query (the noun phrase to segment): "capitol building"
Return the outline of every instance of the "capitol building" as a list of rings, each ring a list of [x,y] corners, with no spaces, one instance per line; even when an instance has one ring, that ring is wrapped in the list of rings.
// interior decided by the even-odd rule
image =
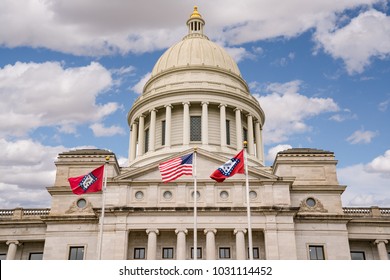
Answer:
[[[0,209],[0,259],[19,260],[37,259],[52,260],[84,259],[125,260],[141,259],[150,260],[172,259],[177,260],[190,260],[194,258],[194,197],[197,201],[197,259],[208,260],[230,259],[235,260],[249,259],[246,178],[244,174],[237,174],[218,184],[209,177],[212,172],[243,149],[243,142],[247,141],[249,196],[253,260],[309,260],[314,259],[337,260],[363,259],[370,260],[388,260],[390,253],[390,208],[371,207],[367,208],[343,207],[341,197],[347,186],[339,185],[336,168],[337,160],[333,152],[319,149],[305,148],[293,148],[278,153],[271,167],[265,165],[262,132],[266,117],[257,99],[253,97],[235,61],[222,47],[209,40],[204,31],[205,21],[195,7],[187,22],[188,32],[181,41],[170,47],[156,62],[142,93],[134,103],[127,116],[130,133],[129,144],[129,163],[127,167],[120,167],[115,154],[110,151],[95,149],[72,150],[57,155],[55,183],[47,189],[51,196],[51,207],[46,209]],[[88,193],[80,195],[73,194],[67,178],[85,174],[106,163],[107,185],[105,193],[103,233],[100,244],[100,219],[102,212],[102,192]],[[195,193],[193,176],[183,176],[169,183],[162,183],[159,164],[170,159],[192,153],[196,150],[196,166],[197,188]]]

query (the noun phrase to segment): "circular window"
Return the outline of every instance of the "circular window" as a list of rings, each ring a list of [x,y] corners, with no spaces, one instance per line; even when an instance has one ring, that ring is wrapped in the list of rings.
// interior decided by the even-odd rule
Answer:
[[[196,194],[196,198],[199,199],[200,198],[200,194],[197,190]],[[192,198],[194,198],[194,192],[191,193]]]
[[[225,199],[224,200],[228,199],[229,195],[230,194],[226,191],[221,191],[220,194],[221,199]]]
[[[255,191],[250,191],[249,194],[250,199],[252,199],[252,200],[257,198],[257,192]]]
[[[143,199],[144,195],[145,194],[141,191],[137,191],[135,194],[135,198],[138,200],[139,200]]]
[[[173,196],[171,191],[166,191],[163,193],[163,197],[167,200],[171,199],[172,197]]]
[[[81,198],[83,199],[79,199],[76,204],[77,204],[77,207],[80,208],[84,208],[85,207],[87,203],[85,199]]]
[[[309,207],[314,207],[316,204],[316,200],[313,198],[307,198],[306,201],[306,205]]]

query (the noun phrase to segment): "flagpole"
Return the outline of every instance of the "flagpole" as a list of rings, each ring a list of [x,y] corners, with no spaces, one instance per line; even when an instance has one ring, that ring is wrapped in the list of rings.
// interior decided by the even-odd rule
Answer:
[[[193,236],[194,240],[193,259],[196,260],[197,260],[197,171],[196,167],[197,153],[197,149],[195,146],[194,151],[194,161],[193,165],[194,171],[193,169],[194,185],[194,231]]]
[[[108,156],[106,156],[106,160],[104,168],[104,179],[102,191],[102,207],[100,221],[99,241],[98,250],[98,259],[101,260],[102,253],[103,239],[103,228],[105,212],[105,197],[107,181],[107,172],[106,168],[109,162],[110,157]]]
[[[253,247],[252,236],[251,221],[250,204],[249,185],[248,171],[247,156],[247,141],[244,141],[244,164],[245,168],[246,186],[246,191],[247,211],[248,231],[249,259],[252,260],[253,260]]]

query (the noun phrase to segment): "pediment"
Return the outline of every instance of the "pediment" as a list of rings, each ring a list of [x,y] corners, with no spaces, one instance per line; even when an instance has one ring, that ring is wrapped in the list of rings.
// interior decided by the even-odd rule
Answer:
[[[179,153],[178,153],[173,156],[167,157],[144,166],[125,169],[122,171],[120,175],[114,178],[115,181],[148,181],[157,183],[161,182],[161,176],[158,167],[160,163],[176,157],[182,156],[193,152],[193,148]],[[196,155],[196,173],[198,181],[210,181],[214,182],[209,176],[221,165],[230,159],[225,156],[198,148]],[[249,180],[278,180],[277,176],[267,172],[259,167],[249,166],[248,170]],[[226,180],[245,180],[245,174],[237,174],[232,177]],[[184,181],[192,180],[192,176],[187,176],[185,175],[178,179]]]

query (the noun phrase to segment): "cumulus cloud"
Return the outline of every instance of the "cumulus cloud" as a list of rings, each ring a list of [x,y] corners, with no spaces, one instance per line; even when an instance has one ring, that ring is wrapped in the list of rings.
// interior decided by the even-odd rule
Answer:
[[[374,9],[370,9],[354,18],[345,26],[338,28],[335,23],[336,18],[329,19],[334,23],[324,24],[317,29],[315,39],[324,50],[335,58],[339,58],[343,60],[349,74],[360,73],[369,65],[371,60],[375,57],[381,59],[388,57],[390,53],[390,17],[383,13]]]
[[[89,65],[82,67],[66,68],[58,62],[30,63],[17,62],[13,65],[7,65],[0,69],[0,110],[0,136],[22,136],[39,127],[50,126],[56,126],[63,133],[74,133],[78,124],[98,121],[116,111],[120,106],[116,103],[96,104],[96,97],[109,88],[113,84],[110,72],[98,63],[93,62]]]
[[[377,173],[383,175],[383,177],[387,177],[387,180],[390,176],[390,150],[387,150],[384,154],[377,157],[365,166],[365,171],[372,173]]]
[[[145,86],[146,82],[150,79],[151,75],[151,72],[149,72],[142,76],[142,78],[130,89],[132,90],[136,93],[138,94],[142,94],[144,86]]]
[[[95,123],[90,126],[90,127],[96,137],[108,137],[116,135],[121,135],[125,134],[125,132],[123,128],[119,126],[113,125],[109,127],[105,127],[103,124],[99,123]]]
[[[9,47],[26,46],[47,48],[58,51],[79,55],[98,56],[116,53],[144,53],[166,48],[181,39],[186,33],[185,23],[192,11],[193,2],[172,0],[158,1],[147,0],[137,1],[118,0],[112,3],[102,0],[67,1],[51,0],[42,1],[36,0],[27,0],[21,1],[5,0],[0,2],[0,26],[8,26],[0,30],[0,44]],[[305,0],[273,1],[271,6],[268,1],[250,0],[243,1],[227,0],[218,0],[210,1],[198,0],[199,10],[206,22],[206,34],[215,41],[222,41],[224,46],[236,47],[242,44],[255,41],[282,37],[291,38],[311,29],[319,29],[316,39],[326,51],[334,56],[344,59],[351,71],[359,71],[367,62],[367,57],[388,54],[388,18],[382,13],[378,12],[364,13],[349,25],[340,29],[328,28],[333,21],[344,16],[344,12],[350,9],[365,7],[384,2],[381,0],[313,1],[309,3]],[[362,45],[348,39],[357,37],[358,31],[366,32],[361,39],[372,39],[375,41],[365,40]],[[235,51],[240,59],[249,53],[238,47]],[[345,48],[352,50],[351,56],[343,52]],[[385,41],[376,41],[380,35]],[[357,55],[362,55],[360,61],[357,61]],[[352,43],[355,48],[348,48]]]
[[[351,166],[338,169],[338,177],[340,184],[348,186],[342,197],[343,205],[348,206],[354,206],[367,207],[371,206],[390,207],[390,196],[389,179],[376,173],[368,172],[365,164],[359,164]]]
[[[371,143],[372,139],[378,135],[380,133],[376,132],[362,129],[356,131],[346,139],[349,143],[354,144],[359,144],[361,143],[366,144]]]
[[[296,80],[284,84],[276,83],[271,84],[266,87],[265,90],[266,95],[255,94],[254,96],[258,99],[267,117],[267,121],[264,127],[264,137],[265,143],[279,143],[288,140],[289,136],[298,133],[302,133],[308,131],[311,127],[305,122],[311,118],[327,112],[334,112],[340,109],[333,99],[329,98],[308,97],[299,93],[302,82],[300,81]],[[257,85],[255,84],[251,83],[252,88]]]
[[[292,147],[292,146],[288,144],[281,144],[276,146],[275,146],[269,149],[268,148],[268,152],[266,156],[266,160],[269,162],[273,162],[275,159],[278,152],[293,148]]]

